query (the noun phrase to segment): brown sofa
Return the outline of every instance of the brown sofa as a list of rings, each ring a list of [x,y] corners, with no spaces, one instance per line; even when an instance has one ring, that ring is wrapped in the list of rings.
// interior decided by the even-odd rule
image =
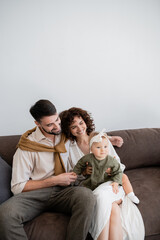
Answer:
[[[127,166],[125,172],[128,176],[136,194],[140,200],[138,207],[142,215],[144,222],[146,235],[145,240],[160,240],[160,129],[146,128],[144,129],[124,130],[109,132],[108,135],[120,135],[124,140],[124,145],[120,148],[116,148],[116,150],[121,159],[121,162]],[[24,224],[24,227],[30,240],[65,240],[66,230],[68,222],[70,217],[59,213],[49,212],[45,212],[31,221]],[[15,151],[16,145],[20,137],[19,135],[13,136],[0,136],[0,155],[11,167],[12,163],[12,158]],[[5,172],[2,168],[3,174],[3,179],[0,177],[0,181],[8,181],[8,190],[7,195],[4,188],[0,193],[1,196],[2,192],[6,195],[6,199],[0,196],[1,201],[5,200],[12,195],[9,191],[10,171],[6,178],[4,176]],[[88,234],[87,239],[92,239]],[[0,185],[5,185],[0,183]]]

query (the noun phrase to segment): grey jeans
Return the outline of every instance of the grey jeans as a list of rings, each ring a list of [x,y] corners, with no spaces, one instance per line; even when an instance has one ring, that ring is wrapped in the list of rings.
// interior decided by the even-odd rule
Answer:
[[[4,203],[0,205],[0,240],[26,240],[28,239],[23,227],[23,223],[29,221],[42,213],[42,212],[51,210],[52,211],[60,212],[68,214],[72,214],[68,226],[66,240],[85,240],[90,226],[93,214],[95,204],[95,200],[91,190],[84,187],[65,187],[67,188],[59,187],[49,187],[51,188],[46,188],[18,194],[12,197]]]

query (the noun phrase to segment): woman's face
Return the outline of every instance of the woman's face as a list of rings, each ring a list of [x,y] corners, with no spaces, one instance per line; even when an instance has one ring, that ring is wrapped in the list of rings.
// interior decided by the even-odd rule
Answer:
[[[86,134],[86,130],[87,128],[86,124],[83,119],[82,117],[75,116],[71,125],[70,126],[70,130],[73,136],[77,137],[77,138],[82,136]]]

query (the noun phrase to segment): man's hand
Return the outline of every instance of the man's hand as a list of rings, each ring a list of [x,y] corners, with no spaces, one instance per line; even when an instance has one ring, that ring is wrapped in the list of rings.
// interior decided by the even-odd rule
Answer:
[[[56,176],[54,176],[54,180],[56,183],[56,185],[63,186],[68,186],[72,183],[75,182],[76,178],[77,180],[77,176],[76,173],[72,172],[68,173],[63,173]]]
[[[87,175],[91,175],[92,173],[92,166],[89,165],[87,161],[86,163],[86,167],[82,174],[85,176]]]
[[[109,139],[112,144],[113,145],[119,147],[121,147],[123,144],[124,143],[122,138],[119,136],[111,136],[113,137],[109,137]]]
[[[119,184],[115,182],[114,182],[110,184],[112,187],[113,192],[116,194],[119,192],[118,186]]]
[[[77,179],[77,177],[76,173],[72,172],[68,173],[65,173],[55,176],[48,177],[47,179],[39,180],[29,180],[25,185],[23,190],[21,191],[25,192],[33,190],[35,190],[48,187],[57,186],[57,185],[62,186],[68,186],[72,183]]]

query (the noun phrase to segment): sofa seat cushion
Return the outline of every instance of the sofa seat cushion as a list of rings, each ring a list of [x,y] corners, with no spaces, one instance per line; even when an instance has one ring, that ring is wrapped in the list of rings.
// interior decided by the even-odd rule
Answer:
[[[160,234],[160,201],[159,203],[160,195],[160,167],[151,167],[149,168],[140,168],[132,170],[125,171],[131,182],[135,193],[138,197],[140,201],[139,205],[137,205],[142,215],[144,221],[145,229],[145,234],[148,236],[156,235]]]
[[[66,215],[60,213],[46,212],[35,218],[31,221],[26,223],[24,227],[25,230],[27,234],[29,240],[65,240],[66,238],[66,233],[67,227],[70,217]]]

